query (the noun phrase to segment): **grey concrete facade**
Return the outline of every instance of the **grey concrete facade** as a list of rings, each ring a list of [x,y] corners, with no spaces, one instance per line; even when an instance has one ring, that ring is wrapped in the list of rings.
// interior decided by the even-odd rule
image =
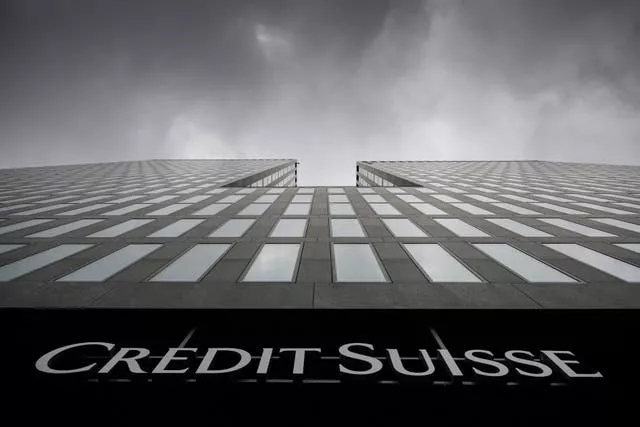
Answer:
[[[640,304],[640,167],[534,162],[359,162],[357,187],[295,187],[295,160],[181,161],[159,161],[0,170],[0,307],[363,308],[638,308]],[[243,229],[241,235],[225,237],[216,234],[231,222]],[[138,225],[111,238],[99,233],[126,223]],[[443,260],[420,259],[409,249],[436,251]],[[172,266],[180,281],[153,280]],[[486,246],[518,256],[510,260],[490,255]],[[56,260],[55,250],[61,246],[78,251]],[[130,248],[150,251],[126,263]],[[186,262],[198,246],[205,258]],[[348,237],[337,236],[340,225],[356,233]],[[366,253],[364,258],[344,258],[353,251]],[[264,187],[253,184],[278,172]],[[94,280],[66,280],[94,274]],[[376,280],[357,279],[379,273]],[[212,254],[223,247],[225,252],[217,258]],[[283,230],[291,237],[272,236]]]

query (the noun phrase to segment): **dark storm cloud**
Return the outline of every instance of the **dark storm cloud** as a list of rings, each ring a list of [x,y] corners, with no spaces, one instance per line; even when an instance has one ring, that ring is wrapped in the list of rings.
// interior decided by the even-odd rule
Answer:
[[[556,0],[396,1],[368,0],[214,1],[0,0],[0,167],[36,164],[174,157],[295,157],[301,159],[303,183],[353,184],[356,159],[474,159],[529,158],[640,163],[640,7],[637,1]]]

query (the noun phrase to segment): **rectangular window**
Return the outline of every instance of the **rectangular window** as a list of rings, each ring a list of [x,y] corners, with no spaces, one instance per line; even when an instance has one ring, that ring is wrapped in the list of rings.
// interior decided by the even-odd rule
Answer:
[[[432,194],[431,196],[443,202],[450,203],[460,203],[461,201],[456,198],[446,195]]]
[[[640,282],[640,268],[582,246],[575,244],[546,244],[546,246],[559,252],[565,255],[627,282]]]
[[[386,203],[386,201],[382,196],[374,194],[375,195],[364,195],[363,198],[369,203]]]
[[[615,235],[610,233],[595,229],[562,219],[547,219],[541,218],[538,220],[579,234],[590,237],[615,237]]]
[[[83,219],[49,229],[27,236],[31,238],[46,238],[55,237],[69,232],[101,222],[104,220],[96,219]]]
[[[404,190],[400,188],[388,188],[387,191],[389,191],[391,193],[398,194],[405,193],[405,190]]]
[[[328,188],[328,193],[331,194],[340,194],[345,192],[343,188]]]
[[[308,203],[293,203],[288,205],[284,213],[284,215],[309,215],[311,205]]]
[[[533,283],[544,282],[551,282],[574,283],[577,281],[544,263],[534,258],[507,244],[474,244],[474,246],[489,256],[526,280]]]
[[[397,197],[404,201],[408,203],[419,203],[423,201],[414,195],[405,194],[401,194],[397,196]]]
[[[211,197],[208,195],[197,195],[188,198],[180,202],[181,203],[188,203],[186,204],[195,203],[199,203]]]
[[[152,282],[198,282],[206,272],[210,270],[231,246],[230,244],[198,244],[182,255],[149,280]]]
[[[204,221],[204,219],[182,219],[184,220],[179,220],[147,236],[153,238],[163,238],[176,237],[180,236],[193,228]]]
[[[56,262],[75,254],[92,246],[91,244],[65,244],[55,247],[0,267],[0,282],[8,281],[24,275]]]
[[[216,202],[218,203],[235,203],[244,198],[244,195],[231,195],[224,197]]]
[[[401,215],[401,213],[394,207],[388,203],[371,203],[369,206],[372,208],[377,215],[391,216],[392,215]]]
[[[374,190],[370,188],[358,188],[357,191],[362,194],[369,194],[374,193]]]
[[[291,201],[291,203],[311,203],[312,201],[312,195],[295,195]]]
[[[534,203],[534,205],[540,207],[571,215],[586,215],[587,213],[580,211],[564,207],[549,203]]]
[[[56,281],[96,282],[104,281],[123,270],[162,246],[159,244],[130,244],[63,277]]]
[[[207,216],[216,215],[216,214],[230,206],[231,206],[231,204],[223,203],[215,203],[210,205],[209,205],[193,213],[192,214],[192,215],[201,216]]]
[[[0,227],[0,235],[12,232],[31,227],[43,224],[54,220],[50,219],[33,219],[35,220],[30,220],[10,225]]]
[[[12,251],[21,247],[25,246],[26,245],[18,244],[0,244],[0,254]]]
[[[169,215],[183,209],[192,206],[188,204],[172,204],[167,206],[166,206],[146,214],[149,216],[162,216]]]
[[[300,244],[264,244],[251,264],[248,271],[241,282],[293,282],[294,275],[301,246]]]
[[[425,203],[413,203],[410,205],[417,209],[421,212],[426,215],[448,215],[447,213],[432,205],[433,204]]]
[[[307,224],[307,219],[280,219],[275,226],[271,232],[270,237],[304,237],[305,232]]]
[[[554,237],[550,234],[542,231],[530,226],[522,224],[513,220],[509,219],[493,219],[489,218],[487,220],[501,227],[519,235],[525,237]]]
[[[341,244],[333,243],[333,248],[335,276],[337,282],[388,282],[382,270],[379,262],[372,248],[369,244]]]
[[[176,194],[182,194],[180,195],[190,194],[195,192],[198,191],[198,188],[187,188],[189,189],[184,189],[176,192]]]
[[[241,216],[258,216],[263,214],[271,205],[262,203],[251,203],[243,209],[236,215]]]
[[[176,198],[179,196],[173,195],[164,195],[166,196],[162,196],[154,198],[145,202],[146,203],[162,203]]]
[[[436,190],[431,189],[426,187],[420,187],[415,189],[418,191],[427,194],[432,194],[436,193]]]
[[[604,224],[635,232],[640,234],[640,225],[619,220],[610,218],[593,218],[592,221],[596,221]]]
[[[225,223],[208,236],[211,237],[239,237],[243,236],[246,231],[252,226],[256,219],[230,219]]]
[[[382,218],[383,222],[395,237],[427,237],[426,233],[417,226],[411,221],[405,218]]]
[[[280,194],[284,192],[286,190],[283,188],[272,188],[267,191],[267,194]]]
[[[104,213],[103,215],[105,215],[114,216],[127,214],[144,208],[151,206],[150,204],[134,204],[129,206],[118,209]]]
[[[630,208],[635,209],[640,209],[640,205],[639,205],[635,203],[622,202],[618,202],[614,205]]]
[[[522,215],[541,215],[541,213],[522,207],[508,203],[493,203],[494,206],[513,212]]]
[[[240,194],[250,194],[254,192],[255,190],[256,189],[248,188],[242,188],[235,193]]]
[[[87,206],[68,211],[63,212],[56,214],[58,215],[69,216],[73,216],[90,212],[100,209],[101,209],[113,206],[110,204],[95,204],[93,205]]]
[[[453,203],[452,206],[454,206],[471,214],[476,215],[494,215],[494,213],[493,213],[469,203]]]
[[[482,195],[469,194],[465,194],[465,196],[476,200],[481,202],[490,203],[498,202],[498,200]]]
[[[604,203],[611,203],[611,200],[606,199],[598,197],[590,196],[579,194],[567,194],[567,196],[577,198],[589,200]]]
[[[314,194],[314,189],[312,188],[299,188],[298,190],[298,194]]]
[[[476,276],[454,257],[448,252],[437,244],[403,244],[413,259],[428,279],[434,282],[462,282],[477,283],[482,281]]]
[[[330,220],[331,230],[331,237],[367,237],[358,219],[354,218],[337,219],[333,218]]]
[[[489,237],[489,235],[478,228],[474,227],[459,219],[433,219],[437,222],[451,231],[458,236],[463,237]]]
[[[329,206],[330,215],[355,215],[355,213],[350,203],[330,203]]]
[[[132,196],[124,197],[109,201],[109,203],[115,204],[119,204],[128,203],[128,202],[142,198],[144,196],[138,195],[134,195]]]
[[[618,246],[622,248],[636,252],[636,253],[640,253],[640,244],[636,243],[631,243],[627,244],[616,244],[616,246]]]
[[[206,194],[220,194],[225,192],[228,190],[225,188],[217,188],[206,192]]]
[[[127,232],[140,227],[154,221],[153,219],[132,219],[92,234],[86,237],[107,238],[116,237],[121,235]]]
[[[67,207],[74,206],[71,204],[58,204],[54,205],[46,206],[39,208],[33,209],[25,211],[14,213],[11,215],[33,215],[38,214],[43,212],[47,212],[53,210],[61,209]]]
[[[544,194],[536,194],[533,196],[540,198],[542,198],[559,202],[567,203],[574,202],[574,200],[569,199],[557,196],[550,195]]]
[[[632,215],[635,213],[627,211],[618,209],[616,209],[602,206],[591,203],[581,202],[572,203],[575,205],[605,212],[614,214],[627,215]]]
[[[254,202],[255,203],[272,203],[276,201],[276,199],[280,196],[276,195],[261,195],[263,196],[259,196]]]
[[[506,194],[500,194],[501,197],[506,198],[525,203],[534,203],[538,201],[528,198],[516,195]]]

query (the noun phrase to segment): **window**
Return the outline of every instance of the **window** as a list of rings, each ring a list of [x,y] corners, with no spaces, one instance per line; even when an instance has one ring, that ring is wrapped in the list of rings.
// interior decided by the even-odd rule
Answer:
[[[14,213],[11,215],[32,215],[40,213],[63,208],[72,206],[74,205],[68,204],[57,204],[55,205],[47,206],[20,212]]]
[[[142,209],[151,206],[148,204],[134,204],[129,206],[111,211],[105,213],[102,215],[106,215],[113,216],[122,215],[133,212],[134,211]]]
[[[333,250],[336,282],[387,282],[378,260],[369,244],[340,244],[334,243]]]
[[[586,215],[586,213],[585,212],[572,209],[568,208],[549,203],[534,203],[534,205],[540,207],[556,211],[567,214],[576,215]]]
[[[147,215],[152,216],[160,216],[169,215],[180,210],[190,206],[189,204],[172,204],[154,211],[149,213],[147,213]]]
[[[211,197],[207,195],[195,195],[197,196],[193,196],[182,201],[179,203],[188,203],[186,204],[195,203],[199,203]]]
[[[459,219],[433,219],[437,222],[451,231],[455,234],[461,237],[488,237],[489,235],[478,228],[474,227]]]
[[[386,201],[382,196],[378,195],[364,195],[363,197],[367,202],[372,203],[386,203]]]
[[[308,203],[297,203],[295,204],[289,204],[284,213],[284,215],[308,215],[310,210],[310,206],[312,206]]]
[[[241,188],[235,193],[240,194],[250,194],[254,192],[255,190],[256,189],[248,188]]]
[[[355,213],[352,207],[349,203],[330,203],[329,205],[330,215],[355,215]]]
[[[0,244],[0,254],[12,251],[21,247],[23,247],[26,245],[18,244]]]
[[[426,233],[423,231],[412,222],[408,219],[404,218],[382,218],[382,220],[387,227],[395,237],[427,237]]]
[[[98,282],[106,280],[162,246],[159,244],[131,244],[85,266],[57,280],[58,281]]]
[[[638,243],[631,243],[627,244],[616,244],[616,246],[618,246],[622,248],[630,250],[635,252],[640,253],[640,244]]]
[[[65,244],[55,247],[0,267],[0,282],[8,281],[24,275],[56,262],[75,254],[92,246],[91,244]]]
[[[427,203],[413,203],[410,205],[417,209],[421,212],[426,215],[447,215],[447,213],[437,208],[431,204]]]
[[[57,215],[71,216],[85,213],[112,206],[111,204],[95,204],[93,205],[92,205],[72,210],[59,213]]]
[[[180,236],[191,229],[204,221],[203,219],[182,219],[184,220],[179,220],[149,235],[148,237],[157,238],[161,238],[176,237]]]
[[[574,283],[577,281],[555,269],[507,244],[474,244],[474,246],[495,260],[530,282],[553,282]]]
[[[43,224],[49,222],[54,221],[50,219],[33,219],[35,220],[30,220],[10,225],[0,227],[0,235],[12,232],[31,227]]]
[[[147,201],[144,203],[162,203],[176,198],[179,196],[173,195],[164,195],[166,196],[161,196]]]
[[[571,202],[575,202],[572,200],[565,198],[557,196],[542,194],[536,194],[533,196],[540,198],[542,198],[559,202],[567,203]]]
[[[107,238],[120,236],[120,235],[154,221],[153,219],[132,219],[100,231],[87,236],[88,237]]]
[[[330,204],[331,203],[348,203],[349,201],[346,195],[333,195],[331,194],[328,196]]]
[[[452,206],[454,206],[458,208],[474,215],[494,215],[493,213],[469,203],[453,203]]]
[[[494,203],[493,205],[506,210],[522,215],[541,215],[540,213],[529,209],[508,203]]]
[[[275,226],[270,235],[270,237],[304,237],[305,232],[307,223],[307,219],[280,219]]]
[[[508,194],[500,194],[500,196],[504,198],[508,198],[517,201],[527,203],[534,203],[538,201],[528,198],[520,196]]]
[[[311,203],[312,201],[312,195],[295,195],[291,201],[291,203]]]
[[[387,203],[371,203],[370,206],[374,211],[377,215],[401,215],[401,214],[396,208],[391,205]]]
[[[370,188],[358,188],[357,191],[362,194],[367,194],[374,193],[374,190]]]
[[[255,203],[273,203],[278,197],[278,195],[261,195],[263,196],[259,196],[254,202]]]
[[[331,237],[367,237],[358,219],[354,218],[338,219],[333,218],[330,220],[331,228]]]
[[[428,279],[434,282],[470,282],[475,283],[482,281],[470,271],[460,262],[445,250],[437,244],[403,244],[413,259]]]
[[[614,258],[576,244],[546,244],[546,246],[570,257],[627,282],[640,282],[640,268],[636,266],[629,264]]]
[[[636,224],[609,218],[604,218],[600,219],[596,218],[593,218],[592,221],[596,221],[608,225],[636,232],[636,233],[640,233],[640,225]]]
[[[83,219],[66,224],[46,230],[27,236],[33,238],[46,238],[55,237],[75,230],[95,224],[104,221],[97,219]]]
[[[208,236],[211,237],[240,237],[252,226],[256,219],[230,219],[216,230]]]
[[[203,275],[215,265],[217,261],[221,258],[231,245],[229,244],[198,244],[182,255],[149,280],[152,282],[196,282],[200,280]]]
[[[388,192],[396,194],[405,193],[405,190],[404,190],[400,188],[388,188],[387,190]]]
[[[235,203],[242,199],[245,196],[243,195],[231,195],[224,197],[216,202],[218,203]]]
[[[220,194],[226,192],[224,191],[228,191],[224,188],[217,188],[206,192],[206,194]]]
[[[272,188],[267,191],[267,194],[280,194],[284,192],[286,190],[283,188]]]
[[[416,195],[400,194],[402,195],[398,195],[398,198],[408,203],[419,203],[423,201],[415,196]]]
[[[585,226],[572,222],[562,219],[546,219],[540,218],[539,221],[540,221],[583,235],[591,237],[613,237],[616,235],[602,231]]]
[[[208,206],[193,213],[191,214],[193,215],[202,216],[206,216],[215,215],[219,212],[230,206],[232,204],[220,203],[215,203]]]
[[[298,190],[298,194],[314,194],[314,189],[312,188],[299,188]]]
[[[433,194],[431,196],[443,202],[450,203],[460,203],[461,201],[453,197],[447,195],[443,195]]]
[[[572,203],[575,204],[573,205],[589,208],[614,214],[631,215],[633,214],[633,212],[617,209],[602,206],[591,203],[581,202]]]
[[[343,188],[328,188],[328,192],[329,194],[333,194],[344,193],[345,192]]]
[[[144,196],[138,195],[133,195],[135,196],[130,196],[116,199],[114,200],[110,200],[109,203],[115,204],[119,204],[128,203],[128,202],[142,198]]]
[[[521,236],[526,237],[554,237],[550,234],[542,231],[532,227],[520,223],[510,219],[486,219],[489,221],[497,225]]]
[[[470,194],[466,194],[467,197],[474,199],[478,201],[488,203],[497,202],[499,201],[486,196],[480,195]]]
[[[271,205],[262,203],[251,203],[238,213],[237,215],[242,216],[258,216],[263,214]]]
[[[248,271],[242,280],[244,282],[289,282],[293,281],[296,266],[301,245],[299,244],[264,244],[251,264]]]

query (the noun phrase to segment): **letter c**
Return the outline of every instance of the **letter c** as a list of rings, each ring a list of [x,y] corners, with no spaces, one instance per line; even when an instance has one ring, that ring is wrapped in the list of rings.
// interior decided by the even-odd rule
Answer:
[[[38,359],[35,365],[38,370],[45,373],[54,374],[66,374],[84,372],[88,371],[94,367],[96,363],[91,364],[80,368],[64,370],[53,369],[49,365],[52,359],[64,351],[75,348],[85,346],[96,345],[105,347],[109,350],[114,348],[116,344],[100,342],[83,342],[69,345],[55,349],[47,353]]]

